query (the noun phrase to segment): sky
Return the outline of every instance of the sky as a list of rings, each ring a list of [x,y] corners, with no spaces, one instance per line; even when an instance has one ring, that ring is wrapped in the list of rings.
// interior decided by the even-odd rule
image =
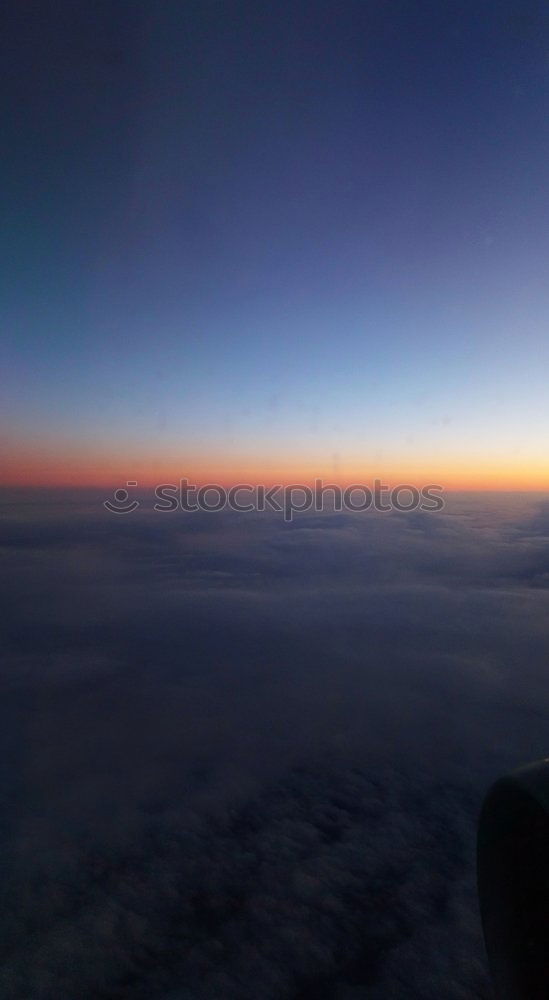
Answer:
[[[549,127],[549,14],[545,4],[529,2],[311,2],[105,2],[75,3],[11,4],[1,53],[8,103],[1,177],[4,200],[2,287],[2,481],[8,485],[74,486],[175,481],[187,474],[202,482],[308,481],[317,475],[369,482],[376,476],[454,488],[541,490],[548,488],[546,377],[549,361],[547,174]]]
[[[475,880],[477,820],[486,791],[499,776],[548,754],[549,571],[548,334],[549,7],[529,1],[261,0],[36,0],[10,4],[0,46],[0,65],[7,101],[4,128],[0,391],[0,839],[6,890],[0,912],[0,996],[6,1000],[492,1000]],[[440,485],[445,497],[438,509],[294,510],[291,519],[272,510],[158,511],[152,486],[184,479],[199,483],[339,483]],[[104,501],[134,482],[125,516]]]

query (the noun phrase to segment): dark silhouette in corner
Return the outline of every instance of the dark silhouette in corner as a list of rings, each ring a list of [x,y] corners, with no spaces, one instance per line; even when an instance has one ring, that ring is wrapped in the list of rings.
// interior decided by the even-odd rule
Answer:
[[[497,781],[487,794],[481,813],[478,832],[478,882],[480,906],[487,953],[498,1000],[549,1000],[549,758],[517,770]]]

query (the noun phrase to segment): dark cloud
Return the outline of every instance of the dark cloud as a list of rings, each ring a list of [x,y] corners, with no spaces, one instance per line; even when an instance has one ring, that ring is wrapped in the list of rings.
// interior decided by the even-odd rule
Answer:
[[[4,792],[3,852],[8,890],[0,935],[3,950],[2,995],[8,998],[249,998],[485,998],[489,996],[474,888],[474,840],[477,811],[486,785],[501,771],[547,752],[549,626],[543,580],[549,569],[547,508],[537,498],[454,497],[440,515],[301,515],[290,527],[276,516],[155,514],[145,509],[123,518],[106,513],[95,498],[6,499],[0,541],[6,571],[2,591],[5,619],[2,713]]]

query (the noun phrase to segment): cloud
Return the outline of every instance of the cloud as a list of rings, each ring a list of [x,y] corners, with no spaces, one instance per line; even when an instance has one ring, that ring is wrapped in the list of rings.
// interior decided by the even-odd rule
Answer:
[[[3,916],[2,996],[63,1000],[94,998],[282,998],[489,997],[474,886],[475,821],[484,789],[499,772],[546,752],[547,695],[546,678],[549,626],[540,578],[547,566],[546,515],[537,500],[455,497],[441,515],[303,515],[290,526],[270,516],[134,514],[122,520],[88,504],[8,507],[0,536],[8,573],[2,597],[8,624],[4,648],[2,716],[6,762],[4,851],[11,901]]]

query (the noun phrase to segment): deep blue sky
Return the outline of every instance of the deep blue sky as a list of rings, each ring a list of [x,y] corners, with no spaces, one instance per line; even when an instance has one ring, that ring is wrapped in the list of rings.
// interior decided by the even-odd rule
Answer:
[[[413,467],[443,472],[494,466],[524,485],[542,475],[547,434],[545,375],[548,358],[547,215],[549,24],[547,5],[518,3],[298,3],[108,3],[11,5],[2,60],[8,77],[7,157],[2,168],[6,210],[4,288],[7,456],[17,480],[18,461],[32,467],[33,448],[54,461],[78,453],[95,469],[125,453],[144,463],[151,457],[228,463],[339,462],[342,470]],[[85,479],[85,461],[74,474]]]

